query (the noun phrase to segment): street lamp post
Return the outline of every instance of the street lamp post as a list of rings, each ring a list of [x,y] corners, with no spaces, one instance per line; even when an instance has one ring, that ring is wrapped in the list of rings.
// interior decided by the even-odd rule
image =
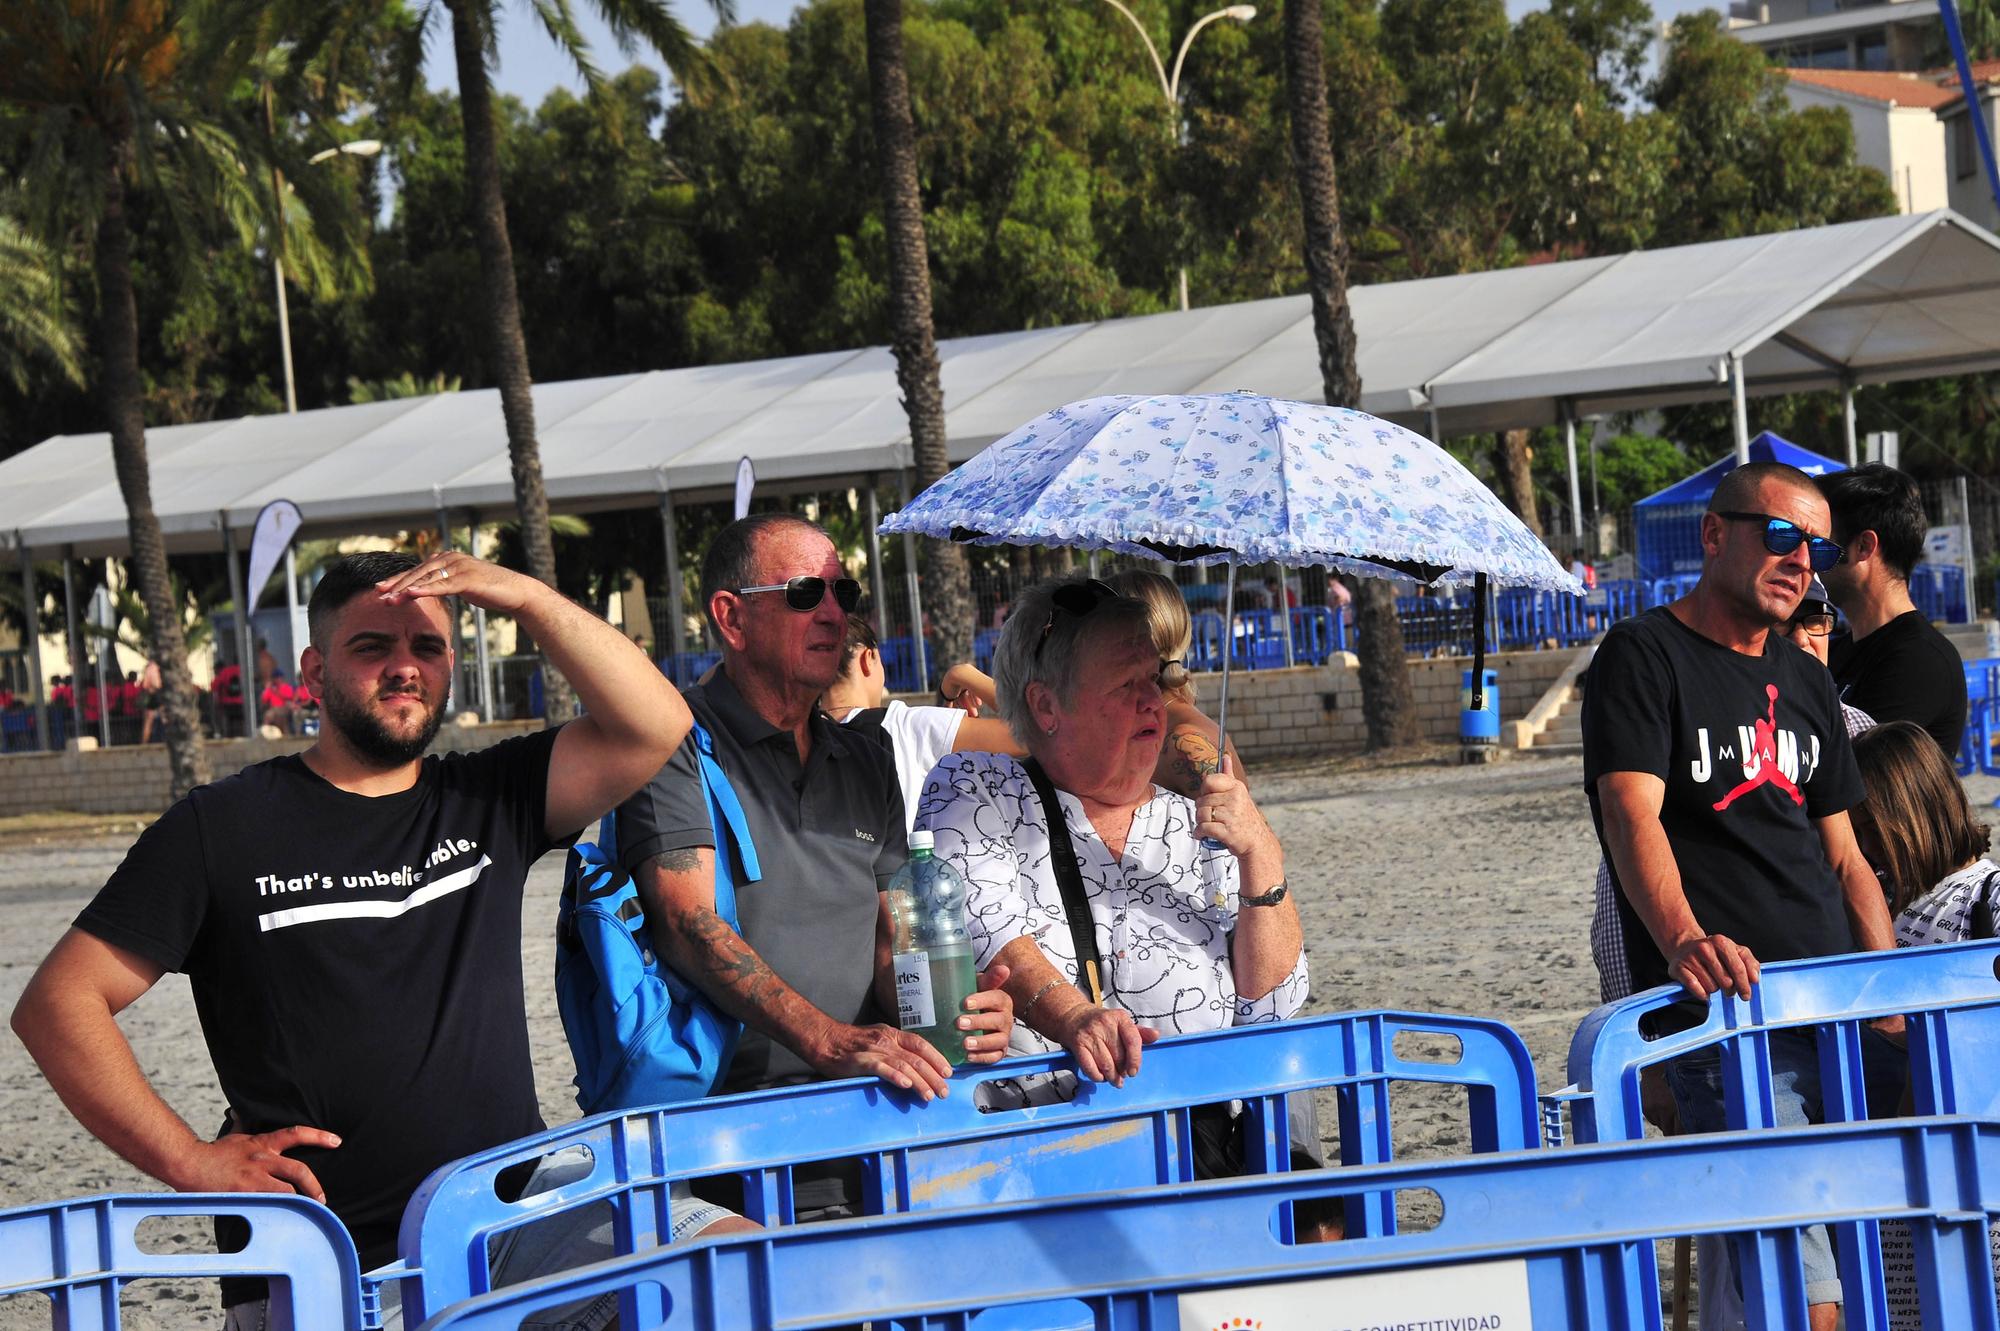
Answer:
[[[1120,0],[1104,0],[1125,17],[1139,34],[1153,64],[1172,116],[1177,143],[1181,136],[1178,95],[1179,80],[1187,53],[1197,34],[1209,24],[1224,18],[1247,23],[1258,13],[1253,4],[1235,4],[1206,14],[1192,25],[1182,39],[1175,57],[1170,75],[1145,27],[1131,10]],[[1190,308],[1187,270],[1182,264],[1178,271],[1180,306],[1184,312]]]
[[[284,274],[284,243],[283,220],[286,187],[281,174],[274,164],[272,171],[272,181],[277,212],[274,222],[273,253],[274,276],[287,413],[296,413],[297,407],[287,297]],[[343,154],[360,157],[371,157],[381,152],[383,145],[378,139],[359,139],[322,150],[308,158],[308,165],[318,165]],[[273,120],[270,89],[266,87],[267,121]]]

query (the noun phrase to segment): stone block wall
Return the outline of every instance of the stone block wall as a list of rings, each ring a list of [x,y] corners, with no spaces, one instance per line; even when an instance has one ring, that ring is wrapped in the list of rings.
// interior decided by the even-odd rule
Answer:
[[[1228,729],[1245,761],[1359,752],[1366,744],[1359,671],[1352,656],[1337,656],[1325,666],[1232,674]],[[1411,683],[1423,736],[1436,741],[1453,741],[1459,732],[1461,674],[1470,668],[1470,658],[1437,658],[1411,661]],[[1574,653],[1567,651],[1533,651],[1489,655],[1486,666],[1498,673],[1501,721],[1522,717],[1558,677]],[[1213,717],[1220,694],[1220,675],[1196,676],[1202,709]]]
[[[1340,655],[1325,666],[1232,674],[1228,729],[1246,762],[1360,752],[1365,743],[1361,688],[1354,658]],[[165,807],[168,782],[165,749],[158,744],[100,751],[0,756],[0,816],[63,811],[95,814],[158,813]],[[1471,665],[1468,657],[1411,661],[1412,685],[1424,737],[1442,742],[1454,739],[1458,730],[1461,673]],[[1503,722],[1523,717],[1572,659],[1569,651],[1499,653],[1486,660],[1498,672]],[[298,738],[212,741],[206,748],[217,779],[258,761],[304,749],[311,741]],[[540,727],[538,720],[468,727],[446,726],[440,733],[433,751],[473,751]],[[1220,675],[1196,675],[1201,705],[1212,716],[1220,695]]]
[[[0,816],[64,811],[94,814],[157,813],[165,809],[169,782],[167,760],[163,744],[97,750],[0,756]],[[211,741],[206,748],[212,772],[218,780],[256,762],[305,749],[312,741],[306,737]],[[433,752],[474,751],[541,727],[538,720],[466,727],[444,726],[433,746]]]

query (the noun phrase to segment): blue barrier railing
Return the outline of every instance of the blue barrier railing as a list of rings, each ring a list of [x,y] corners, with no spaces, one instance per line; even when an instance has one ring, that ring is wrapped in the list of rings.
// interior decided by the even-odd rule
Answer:
[[[1884,1017],[1905,1016],[1909,1091],[1917,1112],[2000,1116],[2000,942],[1990,941],[1766,963],[1749,999],[1712,995],[1705,1020],[1684,1030],[1649,1037],[1648,1026],[1685,995],[1679,985],[1663,986],[1597,1009],[1573,1036],[1569,1057],[1570,1086],[1545,1100],[1553,1140],[1567,1108],[1572,1136],[1583,1143],[1643,1138],[1641,1078],[1646,1070],[1693,1050],[1720,1047],[1726,1123],[1732,1129],[1771,1129],[1777,1124],[1770,1040],[1778,1032],[1806,1032],[1816,1039],[1824,1121],[1847,1124],[1868,1119],[1868,1069],[1863,1052],[1863,1026]],[[1866,1303],[1886,1307],[1878,1265],[1855,1272],[1846,1288],[1849,1308]],[[1871,1222],[1835,1227],[1836,1246],[1879,1255],[1883,1238]],[[1627,1278],[1646,1287],[1658,1286],[1651,1252],[1633,1253]]]
[[[1931,1327],[1991,1328],[1997,1325],[1986,1221],[2000,1206],[2000,1126],[1956,1117],[1885,1124],[1707,1136],[1343,1171],[1320,1171],[781,1229],[648,1252],[469,1300],[425,1324],[426,1331],[516,1328],[527,1311],[642,1286],[657,1292],[671,1331],[791,1331],[883,1321],[965,1328],[990,1310],[1081,1300],[1101,1331],[1164,1331],[1165,1327],[1350,1325],[1325,1314],[1338,1308],[1362,1325],[1533,1327],[1540,1331],[1660,1326],[1657,1297],[1623,1278],[1631,1252],[1686,1233],[1737,1236],[1750,1327],[1807,1327],[1799,1242],[1806,1227],[1906,1219],[1915,1233],[1916,1283]],[[1443,1213],[1429,1230],[1311,1245],[1286,1242],[1271,1221],[1291,1204],[1409,1189],[1435,1194]],[[1849,1304],[1850,1328],[1882,1331],[1887,1315],[1876,1302]],[[1842,1277],[1859,1281],[1869,1255],[1843,1249]]]
[[[1969,621],[1965,601],[1965,571],[1956,565],[1931,563],[1927,561],[1919,563],[1912,571],[1908,583],[1908,592],[1913,602],[1926,618],[1935,622],[1964,623]]]
[[[37,1293],[51,1300],[54,1326],[82,1331],[111,1331],[120,1325],[120,1292],[136,1281],[261,1277],[269,1280],[275,1325],[290,1325],[297,1331],[352,1331],[365,1323],[355,1246],[339,1220],[322,1205],[296,1196],[166,1194],[137,1196],[107,1195],[0,1211],[0,1299]],[[139,1225],[155,1217],[195,1223],[209,1217],[236,1217],[247,1223],[248,1244],[237,1252],[159,1253],[140,1246]]]
[[[1567,1109],[1572,1136],[1582,1142],[1630,1139],[1644,1134],[1639,1085],[1642,1070],[1698,1048],[1723,1045],[1730,1126],[1765,1127],[1775,1123],[1769,1084],[1768,1037],[1779,1030],[1812,1030],[1819,1036],[1827,1117],[1835,1122],[1863,1119],[1860,1027],[1879,1018],[1906,1015],[1911,1089],[1918,1112],[2000,1116],[2000,940],[1765,963],[1749,999],[1712,995],[1706,1019],[1687,1029],[1651,1038],[1646,1031],[1651,1019],[1685,997],[1680,986],[1662,986],[1601,1007],[1586,1017],[1571,1040],[1568,1069],[1572,1084],[1548,1099]]]
[[[1520,1037],[1498,1021],[1374,1011],[1253,1026],[1163,1041],[1147,1050],[1143,1072],[1121,1088],[1085,1082],[1072,1103],[987,1112],[977,1106],[981,1084],[1068,1066],[1063,1056],[1009,1061],[1003,1066],[959,1069],[948,1097],[923,1106],[868,1079],[825,1083],[592,1118],[461,1160],[434,1173],[410,1200],[399,1241],[404,1264],[372,1273],[371,1279],[402,1280],[404,1305],[413,1319],[489,1288],[489,1240],[563,1209],[609,1202],[620,1251],[642,1251],[666,1232],[667,1189],[672,1183],[725,1173],[742,1178],[749,1218],[776,1225],[790,1221],[791,1168],[832,1158],[861,1158],[866,1208],[875,1213],[1008,1204],[1028,1198],[1187,1181],[1193,1177],[1188,1110],[1223,1099],[1244,1099],[1252,1116],[1246,1147],[1265,1173],[1288,1166],[1285,1094],[1331,1087],[1338,1102],[1340,1158],[1347,1165],[1379,1164],[1392,1158],[1391,1085],[1422,1082],[1465,1089],[1470,1148],[1485,1152],[1532,1148],[1539,1138],[1534,1068]],[[500,1174],[577,1145],[591,1152],[590,1171],[564,1187],[509,1203],[496,1194]],[[1351,1205],[1345,1224],[1352,1235],[1381,1234],[1394,1229],[1393,1198],[1379,1195]],[[1405,1039],[1457,1046],[1446,1062],[1397,1053]]]

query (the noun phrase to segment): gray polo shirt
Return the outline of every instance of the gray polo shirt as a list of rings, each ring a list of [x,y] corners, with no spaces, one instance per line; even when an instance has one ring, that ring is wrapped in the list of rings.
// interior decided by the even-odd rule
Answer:
[[[814,711],[809,759],[802,767],[792,735],[771,725],[745,702],[724,670],[708,684],[683,691],[691,711],[713,738],[715,754],[744,808],[763,874],[760,881],[738,887],[739,932],[777,975],[823,1012],[839,1020],[862,1024],[883,1019],[873,998],[878,893],[908,858],[903,802],[891,752],[867,733],[851,732]],[[630,873],[656,854],[714,844],[690,739],[657,776],[617,810],[616,838],[622,866]],[[717,1093],[729,1093],[812,1080],[813,1073],[795,1053],[748,1027]]]

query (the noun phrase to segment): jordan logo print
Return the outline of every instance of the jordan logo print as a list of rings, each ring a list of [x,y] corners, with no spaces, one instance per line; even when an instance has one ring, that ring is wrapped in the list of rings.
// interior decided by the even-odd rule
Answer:
[[[1799,788],[1780,766],[1775,721],[1775,705],[1780,692],[1775,684],[1766,684],[1765,689],[1768,701],[1766,717],[1755,722],[1750,752],[1743,761],[1746,779],[1712,807],[1718,812],[1726,810],[1741,796],[1768,783],[1789,794],[1795,804],[1804,805],[1805,799]]]

